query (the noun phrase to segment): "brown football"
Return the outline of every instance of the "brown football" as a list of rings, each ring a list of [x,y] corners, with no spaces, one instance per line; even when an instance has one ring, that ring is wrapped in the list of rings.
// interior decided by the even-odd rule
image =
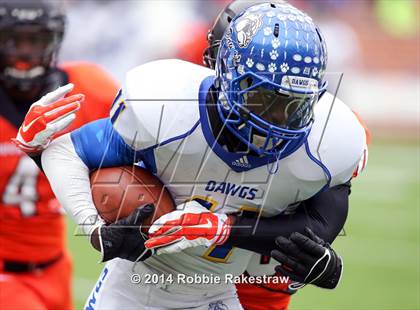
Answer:
[[[153,222],[161,216],[174,210],[175,205],[170,193],[163,185],[159,179],[146,169],[134,166],[121,166],[123,167],[102,168],[91,173],[90,177],[93,201],[100,216],[108,223],[112,223],[118,220],[127,217],[135,208],[151,203],[155,204],[155,213],[143,223],[142,231],[146,233]]]

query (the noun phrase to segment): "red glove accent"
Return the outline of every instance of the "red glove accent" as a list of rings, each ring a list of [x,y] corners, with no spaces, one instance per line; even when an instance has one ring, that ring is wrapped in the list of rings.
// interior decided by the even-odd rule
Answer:
[[[55,134],[64,129],[75,119],[75,112],[80,108],[80,104],[84,99],[84,95],[78,94],[65,98],[61,98],[73,89],[73,84],[68,84],[44,96],[38,101],[32,105],[26,115],[23,123],[19,129],[16,139],[11,139],[22,151],[29,153],[34,153],[45,149]]]
[[[187,248],[202,245],[208,246],[216,244],[217,245],[223,244],[229,237],[231,226],[231,222],[228,216],[223,214],[212,213],[194,201],[182,205],[183,210],[177,210],[167,214],[155,221],[149,231],[150,239],[146,241],[145,246],[150,249],[158,248],[158,254],[165,253],[172,253],[181,251]]]

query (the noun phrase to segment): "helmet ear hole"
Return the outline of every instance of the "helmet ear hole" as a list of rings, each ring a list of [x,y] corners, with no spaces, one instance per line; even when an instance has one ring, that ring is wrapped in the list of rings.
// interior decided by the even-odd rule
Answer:
[[[229,24],[232,20],[232,17],[230,16],[229,17],[228,15],[227,20]]]

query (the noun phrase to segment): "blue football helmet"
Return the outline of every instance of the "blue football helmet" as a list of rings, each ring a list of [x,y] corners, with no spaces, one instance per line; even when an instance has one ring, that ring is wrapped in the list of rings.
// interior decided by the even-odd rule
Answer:
[[[223,37],[216,61],[216,86],[219,90],[219,98],[217,108],[220,116],[226,127],[239,139],[259,155],[287,156],[303,144],[309,134],[313,120],[313,107],[319,96],[326,89],[327,83],[323,80],[327,62],[327,54],[325,42],[318,28],[309,16],[289,4],[265,3],[250,7],[235,17]]]

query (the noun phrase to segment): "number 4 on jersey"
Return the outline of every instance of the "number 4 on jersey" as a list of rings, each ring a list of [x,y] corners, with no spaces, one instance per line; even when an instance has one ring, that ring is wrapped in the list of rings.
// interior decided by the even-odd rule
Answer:
[[[39,170],[35,163],[28,156],[22,156],[19,161],[14,173],[10,178],[5,188],[2,199],[4,204],[9,205],[19,205],[22,216],[28,217],[34,215],[36,212],[36,202],[38,198],[37,191],[37,179],[39,174]]]

